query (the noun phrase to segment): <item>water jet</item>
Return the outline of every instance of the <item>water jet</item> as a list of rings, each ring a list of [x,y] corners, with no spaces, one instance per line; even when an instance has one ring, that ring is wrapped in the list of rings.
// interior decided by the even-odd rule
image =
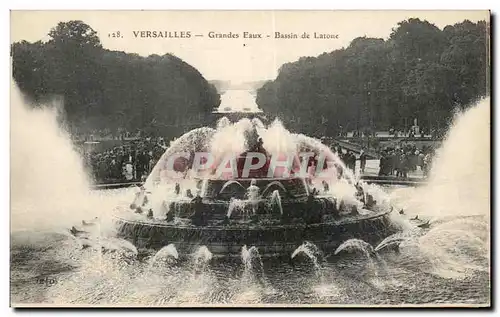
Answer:
[[[306,136],[288,134],[287,141],[296,143],[273,144],[274,138],[265,138],[273,135],[277,125],[272,126],[266,131],[262,124],[246,120],[232,125],[223,120],[216,131],[208,129],[188,132],[165,152],[136,196],[132,205],[137,209],[143,205],[146,212],[133,216],[134,208],[122,206],[117,207],[114,217],[118,226],[118,236],[131,242],[139,248],[158,249],[174,243],[180,254],[192,254],[202,245],[207,247],[214,256],[239,256],[243,245],[256,247],[262,257],[289,255],[307,240],[325,252],[334,252],[344,241],[357,238],[376,245],[396,230],[388,217],[393,209],[376,203],[361,185],[356,189],[353,175],[348,171],[343,171],[344,178],[339,178],[336,172],[344,164],[320,142]],[[240,133],[246,147],[242,149],[232,145],[227,148],[217,147],[204,162],[193,162],[197,149],[211,149],[220,137],[220,132],[226,130]],[[293,149],[296,153],[290,161],[291,170],[278,175],[270,171],[273,167],[273,155],[289,154]],[[232,177],[214,171],[214,166],[221,167],[220,162],[232,152],[235,156]],[[300,167],[323,166],[321,173],[314,175],[300,173]],[[300,160],[300,152],[306,149],[311,150],[314,156],[311,162]],[[193,198],[179,195],[179,187],[198,194]],[[181,164],[171,158],[182,152],[187,159]],[[206,168],[202,173],[192,173],[197,165]],[[173,179],[172,168],[183,177]],[[338,191],[343,185],[352,188],[344,192]],[[249,166],[254,168],[250,172],[243,169]],[[263,157],[265,162],[258,162],[258,157]],[[335,171],[331,174],[329,170],[333,165]],[[224,168],[232,168],[229,162]],[[340,188],[336,182],[344,182]],[[356,190],[362,194],[355,196]],[[325,175],[332,175],[326,180]]]

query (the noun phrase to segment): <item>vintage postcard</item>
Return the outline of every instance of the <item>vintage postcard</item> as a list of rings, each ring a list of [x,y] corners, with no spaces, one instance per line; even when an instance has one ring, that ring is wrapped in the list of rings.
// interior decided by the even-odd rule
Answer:
[[[11,11],[11,125],[10,302],[12,307],[292,307],[296,306],[331,307],[487,307],[491,306],[490,191],[490,11]]]

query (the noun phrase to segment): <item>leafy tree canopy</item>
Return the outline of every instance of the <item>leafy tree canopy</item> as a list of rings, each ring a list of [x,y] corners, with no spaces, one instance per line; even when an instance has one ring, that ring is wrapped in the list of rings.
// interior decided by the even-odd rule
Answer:
[[[291,129],[314,135],[335,135],[341,130],[385,130],[392,128],[404,130],[410,127],[416,118],[421,128],[443,130],[451,117],[455,108],[465,108],[489,93],[489,25],[484,21],[473,23],[467,20],[441,29],[425,20],[409,19],[398,23],[387,40],[362,37],[354,39],[348,47],[340,49],[314,57],[301,58],[295,62],[282,65],[276,79],[265,84],[258,90],[257,103],[265,112],[281,118]]]

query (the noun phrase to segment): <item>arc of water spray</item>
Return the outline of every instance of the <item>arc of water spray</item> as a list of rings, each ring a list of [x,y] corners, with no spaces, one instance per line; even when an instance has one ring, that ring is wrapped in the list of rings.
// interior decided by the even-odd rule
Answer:
[[[195,252],[195,256],[197,259],[201,259],[206,262],[211,260],[213,256],[213,254],[209,251],[208,247],[203,245],[204,246],[199,247],[197,251]]]
[[[242,247],[241,256],[242,260],[245,265],[245,268],[250,269],[252,268],[252,263],[251,261],[254,257],[259,259],[260,261],[260,255],[257,247],[253,246],[249,248],[245,245]]]
[[[229,180],[231,181],[227,181],[223,186],[219,192],[220,195],[228,186],[229,186],[233,184],[236,184],[244,190],[245,190],[244,186],[239,182],[235,180]]]
[[[195,270],[200,271],[198,270],[203,270],[210,260],[212,259],[213,255],[205,245],[199,247],[193,255],[192,259],[194,266]]]
[[[393,247],[398,247],[404,242],[410,240],[409,236],[399,233],[397,233],[388,237],[387,237],[378,244],[374,249],[375,253],[381,250]]]
[[[292,253],[291,258],[291,259],[295,258],[298,254],[303,253],[309,258],[312,260],[317,275],[322,279],[323,277],[321,270],[322,269],[320,264],[319,263],[318,257],[320,254],[319,250],[317,246],[310,242],[306,241],[301,245]]]
[[[174,244],[168,244],[168,245],[162,248],[154,255],[153,259],[153,263],[158,259],[163,257],[167,258],[170,256],[176,259],[180,258],[179,257],[178,252]]]
[[[270,183],[265,187],[265,188],[262,193],[263,198],[264,197],[267,195],[265,195],[269,189],[270,188],[275,185],[279,187],[284,191],[282,192],[288,193],[288,192],[282,183],[278,181],[274,181]]]
[[[272,203],[278,206],[279,210],[281,215],[283,215],[283,209],[281,201],[281,198],[278,190],[274,190],[272,194],[271,199]]]
[[[226,215],[229,219],[235,209],[241,210],[240,211],[244,209],[243,204],[244,206],[244,201],[237,199],[233,198],[232,197],[228,207],[228,211]]]
[[[361,251],[364,253],[368,256],[370,255],[368,254],[374,253],[374,250],[372,245],[360,239],[349,239],[343,243],[335,250],[334,255],[336,255],[342,251],[344,250],[351,249],[356,249]]]
[[[315,254],[319,253],[319,250],[316,245],[308,241],[306,241],[296,249],[295,250],[292,254],[291,257],[292,259],[300,253],[302,252],[311,258],[312,257],[316,258],[316,256]]]

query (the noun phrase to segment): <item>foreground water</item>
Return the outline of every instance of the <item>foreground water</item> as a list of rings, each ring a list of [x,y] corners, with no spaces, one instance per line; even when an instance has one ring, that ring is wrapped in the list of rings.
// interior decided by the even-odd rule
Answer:
[[[399,253],[387,250],[373,254],[356,245],[336,254],[313,254],[311,258],[302,252],[290,260],[260,260],[257,252],[229,262],[211,258],[209,251],[202,246],[198,252],[181,261],[175,258],[176,254],[168,250],[138,259],[132,247],[118,240],[107,239],[100,242],[113,252],[102,253],[97,245],[82,250],[82,242],[65,233],[18,233],[12,235],[11,266],[11,291],[13,303],[38,303],[68,305],[163,305],[286,304],[349,304],[358,305],[381,304],[486,304],[490,302],[489,292],[488,253],[481,248],[482,242],[472,243],[467,239],[485,229],[480,224],[483,219],[461,218],[448,226],[456,229],[459,224],[467,230],[440,228],[417,234],[402,245]],[[461,241],[460,250],[455,247],[456,241]],[[479,232],[469,232],[474,228]]]
[[[486,305],[490,304],[490,275],[489,270],[490,238],[489,99],[459,117],[436,159],[428,185],[420,188],[391,188],[369,187],[377,195],[389,199],[396,208],[392,218],[406,229],[377,246],[371,246],[360,240],[349,240],[334,252],[325,254],[306,241],[294,253],[282,259],[261,259],[257,249],[242,245],[241,257],[226,262],[212,257],[209,248],[202,246],[191,255],[177,254],[175,246],[169,245],[159,251],[139,252],[130,243],[113,237],[113,226],[108,216],[115,205],[129,203],[134,190],[89,191],[79,156],[74,153],[67,135],[58,128],[54,113],[46,110],[28,111],[20,99],[13,105],[13,118],[33,124],[13,127],[11,158],[11,303],[16,304],[100,305],[121,305],[128,306],[300,304],[369,305],[431,304]],[[92,226],[91,240],[73,236],[68,229],[72,226],[82,226],[81,220],[93,220],[96,216],[101,219],[100,225]],[[34,142],[42,131],[44,142]],[[429,222],[422,229],[416,225]],[[398,209],[404,209],[404,214],[397,213]]]

